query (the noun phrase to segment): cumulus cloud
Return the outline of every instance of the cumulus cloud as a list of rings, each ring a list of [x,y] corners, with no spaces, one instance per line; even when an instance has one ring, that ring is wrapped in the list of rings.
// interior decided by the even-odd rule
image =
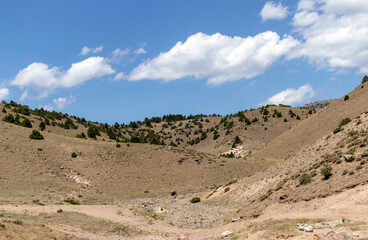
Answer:
[[[202,33],[198,33],[191,36],[184,42],[179,42],[167,52],[160,53],[156,58],[146,61],[135,68],[131,72],[127,77],[128,80],[135,81],[146,79],[170,81],[186,77],[193,77],[197,79],[207,78],[207,84],[218,85],[228,81],[233,81],[245,78],[251,78],[263,73],[276,61],[286,54],[293,48],[298,45],[298,41],[290,36],[285,36],[282,40],[277,33],[268,31],[252,37],[243,38],[241,37],[232,37],[219,34],[209,35]]]
[[[263,21],[272,20],[270,19],[279,20],[284,19],[288,14],[288,7],[283,6],[281,3],[276,4],[275,2],[271,1],[268,2],[267,1],[260,13],[260,17],[261,16]]]
[[[142,47],[140,48],[135,50],[134,53],[137,55],[146,54],[147,53],[145,49]]]
[[[55,110],[55,109],[60,111],[61,110],[65,108],[66,106],[75,102],[75,98],[74,96],[71,96],[67,97],[63,97],[55,98],[52,103],[43,107],[46,110],[51,111]]]
[[[304,103],[312,98],[315,94],[315,92],[312,87],[308,84],[306,84],[297,89],[295,89],[289,88],[278,93],[268,99],[264,102],[263,102],[258,105],[275,104],[281,104],[292,105],[297,104]]]
[[[40,98],[45,97],[54,90],[58,88],[69,88],[80,84],[88,80],[115,73],[115,70],[107,63],[103,57],[90,57],[80,62],[74,63],[72,65],[67,71],[63,71],[58,67],[50,67],[46,64],[42,63],[33,63],[21,70],[19,72],[14,79],[10,81],[10,84],[22,88],[29,88],[41,91]]]
[[[81,51],[80,54],[81,55],[85,55],[89,53],[97,53],[102,51],[103,50],[103,46],[101,46],[94,48],[90,48],[86,46],[84,46]]]
[[[294,16],[292,24],[295,32],[301,35],[303,39],[303,43],[287,56],[289,59],[301,57],[306,57],[310,62],[315,64],[320,67],[334,68],[338,71],[341,68],[359,68],[361,72],[368,73],[368,52],[367,48],[368,30],[368,1],[364,0],[353,0],[349,1],[341,0],[301,0],[298,4],[298,10]]]
[[[7,88],[0,88],[0,100],[8,99],[10,94],[10,90]]]

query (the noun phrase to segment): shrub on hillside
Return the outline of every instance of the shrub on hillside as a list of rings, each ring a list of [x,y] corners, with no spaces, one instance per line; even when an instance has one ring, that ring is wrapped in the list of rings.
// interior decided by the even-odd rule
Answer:
[[[368,82],[368,76],[366,75],[365,75],[362,80],[362,83]]]
[[[86,138],[86,134],[85,136],[84,132],[81,133],[76,135],[76,138]]]
[[[72,199],[67,199],[63,201],[69,203],[71,204],[74,205],[80,205],[80,202],[76,200]]]
[[[346,118],[342,120],[339,125],[338,128],[334,129],[333,133],[335,134],[341,131],[343,126],[344,126],[351,122],[351,119],[350,118]]]
[[[216,129],[214,132],[213,140],[215,140],[219,138],[220,136],[220,135]]]
[[[302,174],[299,178],[299,182],[301,185],[305,185],[311,182],[312,177],[308,174]]]
[[[44,138],[40,133],[39,131],[35,130],[33,130],[31,134],[29,136],[30,139],[34,139],[39,140],[45,139]]]
[[[90,125],[87,131],[87,136],[90,138],[95,138],[99,135],[100,135],[98,128],[95,126],[91,125],[91,127]]]
[[[192,198],[190,202],[193,203],[197,203],[201,201],[202,200],[198,197],[193,197],[195,198]]]
[[[233,152],[231,152],[229,153],[219,155],[222,157],[229,158],[235,158],[235,156]]]
[[[332,167],[328,166],[325,167],[321,169],[321,174],[323,175],[324,179],[325,180],[329,179],[332,175]]]
[[[20,124],[21,126],[29,128],[32,128],[32,125],[29,119],[28,118],[24,118],[22,122]]]
[[[169,146],[173,147],[177,147],[177,143],[176,145],[172,140],[169,145]]]
[[[234,139],[234,141],[232,147],[233,148],[235,148],[238,144],[242,144],[242,142],[240,138],[238,137],[240,136],[236,136]]]
[[[44,130],[46,126],[44,122],[42,120],[39,125],[40,130],[43,131]]]
[[[345,101],[347,101],[350,97],[347,95],[345,95],[344,100]]]

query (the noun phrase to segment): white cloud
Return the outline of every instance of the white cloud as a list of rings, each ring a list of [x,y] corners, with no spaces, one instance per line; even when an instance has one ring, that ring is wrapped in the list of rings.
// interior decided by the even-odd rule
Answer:
[[[367,48],[368,30],[368,1],[364,0],[353,0],[349,1],[343,0],[300,0],[298,6],[298,11],[294,16],[293,21],[294,31],[302,36],[304,42],[287,57],[292,58],[307,57],[311,63],[315,64],[319,67],[334,68],[338,70],[340,68],[359,68],[360,72],[368,73],[368,52]]]
[[[298,45],[298,41],[290,36],[285,36],[282,40],[277,33],[268,31],[252,37],[243,38],[241,37],[232,37],[219,34],[209,35],[202,33],[198,33],[191,36],[183,43],[179,42],[167,52],[160,53],[156,58],[149,60],[141,64],[132,70],[127,79],[133,81],[148,79],[169,81],[191,76],[197,79],[207,78],[207,84],[218,85],[228,81],[233,81],[245,78],[251,78],[263,73],[276,61],[289,52],[294,47]]]
[[[148,52],[142,47],[140,48],[135,50],[134,53],[138,55],[145,54]]]
[[[312,87],[308,84],[306,84],[297,89],[295,89],[289,88],[278,93],[268,99],[264,102],[259,104],[260,105],[273,104],[281,104],[292,105],[297,104],[304,103],[312,98],[315,94],[315,92]]]
[[[0,88],[0,100],[8,99],[10,94],[10,90],[7,88]]]
[[[81,51],[79,55],[85,55],[89,53],[97,53],[102,51],[103,50],[103,46],[101,46],[94,48],[90,48],[86,46],[84,46]]]
[[[123,72],[119,72],[118,75],[117,73],[113,80],[115,81],[120,80],[127,79],[127,77]]]
[[[28,97],[29,89],[26,89],[21,96],[19,100],[19,101],[23,101],[24,100]]]
[[[70,96],[68,97],[61,97],[54,99],[52,103],[48,105],[42,107],[46,110],[51,111],[52,111],[56,109],[60,111],[60,110],[64,109],[67,105],[74,103],[76,101],[74,96]]]
[[[115,73],[111,66],[107,63],[103,57],[91,57],[79,62],[71,64],[73,65],[66,71],[60,70],[60,67],[50,67],[46,64],[42,63],[32,63],[27,67],[19,71],[15,78],[9,84],[23,88],[32,88],[41,91],[40,98],[45,97],[54,90],[58,88],[70,88],[91,79],[96,78]]]
[[[313,10],[315,5],[315,1],[313,0],[301,0],[298,2],[298,6],[297,9],[300,10]]]
[[[285,18],[288,14],[288,7],[282,6],[282,4],[280,3],[276,4],[275,2],[271,1],[268,2],[267,1],[260,13],[260,17],[261,16],[263,21],[272,20],[270,19],[280,20]]]
[[[123,56],[129,54],[130,50],[127,48],[128,49],[123,49],[123,50],[119,48],[115,49],[113,52],[113,56],[115,57],[119,56]]]

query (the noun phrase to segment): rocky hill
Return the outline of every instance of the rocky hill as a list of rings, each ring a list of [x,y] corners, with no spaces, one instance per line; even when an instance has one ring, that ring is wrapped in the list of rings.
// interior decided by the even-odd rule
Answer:
[[[366,104],[368,101],[368,82],[361,84],[351,92],[329,105],[299,124],[286,131],[270,142],[261,149],[252,155],[254,158],[261,159],[284,159],[287,157],[297,153],[300,149],[313,143],[322,137],[332,132],[339,124],[341,120],[348,117],[353,119],[368,110]]]

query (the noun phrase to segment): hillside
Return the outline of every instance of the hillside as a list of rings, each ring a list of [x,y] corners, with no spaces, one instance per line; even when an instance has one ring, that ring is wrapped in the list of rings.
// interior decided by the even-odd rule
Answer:
[[[253,154],[252,156],[257,159],[283,159],[290,155],[296,154],[300,149],[313,143],[321,137],[330,133],[338,126],[340,121],[346,117],[353,118],[368,110],[366,104],[368,101],[368,82],[361,84],[348,94],[349,98],[344,100],[345,96],[333,102],[333,103],[322,109],[304,121],[280,135],[261,149]]]
[[[33,110],[26,106],[21,105],[12,101],[9,103],[4,102],[0,104],[0,109],[4,110],[0,114],[1,119],[10,114],[7,121],[20,125],[23,120],[29,119],[32,127],[39,128],[39,124],[42,122],[47,131],[53,133],[70,137],[74,137],[78,135],[83,138],[91,138],[100,141],[142,143],[154,145],[165,145],[176,146],[216,155],[233,152],[237,156],[243,157],[249,153],[263,146],[278,136],[312,115],[316,113],[316,109],[294,108],[283,105],[269,105],[256,109],[241,111],[235,114],[228,115],[223,117],[216,115],[209,116],[205,115],[186,116],[180,115],[168,115],[160,117],[147,118],[143,121],[132,122],[128,124],[120,124],[117,122],[112,126],[107,124],[91,122],[83,118],[62,113],[54,112],[49,112],[42,109],[37,109]],[[234,144],[236,137],[239,137],[238,141]],[[88,134],[89,130],[93,135]]]

